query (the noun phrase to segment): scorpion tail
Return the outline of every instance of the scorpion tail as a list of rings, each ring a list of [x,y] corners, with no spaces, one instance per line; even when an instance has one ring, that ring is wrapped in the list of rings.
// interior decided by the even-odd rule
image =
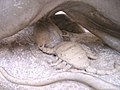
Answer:
[[[115,73],[119,71],[120,70],[120,66],[115,66],[115,68],[114,69],[106,70],[99,70],[90,66],[88,66],[86,70],[87,72],[96,74],[101,75],[107,75]]]

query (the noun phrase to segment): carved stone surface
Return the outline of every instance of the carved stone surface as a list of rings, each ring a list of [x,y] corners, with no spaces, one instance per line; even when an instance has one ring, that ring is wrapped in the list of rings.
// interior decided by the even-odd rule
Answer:
[[[18,0],[20,1],[12,0],[1,0],[0,3],[0,40],[4,38],[8,37],[15,34],[16,33],[29,25],[30,25],[37,22],[39,20],[43,18],[48,18],[52,16],[57,12],[59,11],[63,11],[69,16],[72,21],[76,22],[87,29],[92,33],[98,37],[103,40],[103,42],[120,52],[120,9],[120,0],[33,0]]]
[[[47,77],[52,76],[55,74],[56,70],[49,66],[49,64],[45,62],[47,62],[56,61],[55,57],[50,55],[45,54],[43,53],[39,50],[38,49],[37,45],[34,44],[32,30],[29,30],[33,28],[31,27],[32,28],[27,28],[23,31],[9,38],[5,39],[0,42],[0,66],[4,67],[7,72],[11,75],[20,79],[34,79],[38,78],[41,79]],[[96,52],[97,56],[98,56],[97,60],[92,61],[90,62],[93,67],[100,69],[108,70],[113,68],[113,64],[116,60],[119,64],[120,62],[120,53],[119,53],[112,49],[107,46],[103,45],[101,41],[93,35],[89,34],[82,34],[80,35],[74,34],[72,38],[71,36],[71,40],[76,41],[80,43],[82,43],[88,46],[92,51]],[[67,81],[56,83],[41,87],[27,86],[22,85],[14,84],[5,79],[3,75],[1,73],[0,76],[0,89],[3,90],[29,90],[51,90],[49,89],[56,90],[67,90],[65,89],[74,90],[91,90],[89,87],[83,84],[81,84],[77,82],[71,81]],[[98,76],[100,75],[93,75],[113,84],[118,85],[120,86],[120,80],[119,75],[120,77],[120,72],[119,72],[112,75]]]

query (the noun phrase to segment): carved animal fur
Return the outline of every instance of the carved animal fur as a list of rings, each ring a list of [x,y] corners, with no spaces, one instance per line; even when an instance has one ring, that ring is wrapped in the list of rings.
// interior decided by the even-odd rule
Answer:
[[[87,58],[96,59],[96,57],[91,53],[89,48],[84,46],[84,49],[83,46],[79,45],[78,43],[72,42],[62,42],[60,43],[53,48],[49,48],[41,47],[39,48],[44,52],[50,54],[54,54],[58,57],[58,61],[54,64],[52,65],[57,65],[62,61],[64,61],[76,68],[81,70],[85,70],[85,71],[94,73],[102,75],[115,73],[116,72],[118,71],[120,67],[117,67],[111,70],[98,70],[94,68],[91,67],[89,61],[89,59]],[[65,68],[68,69],[70,68]]]

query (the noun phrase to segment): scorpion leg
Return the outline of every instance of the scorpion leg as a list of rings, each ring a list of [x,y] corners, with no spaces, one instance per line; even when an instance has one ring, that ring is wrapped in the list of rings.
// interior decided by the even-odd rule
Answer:
[[[53,67],[57,70],[65,69],[64,68],[67,64],[67,63],[63,61],[64,62],[62,62],[59,64]]]
[[[40,50],[45,53],[50,54],[54,54],[54,50],[55,49],[51,48],[44,47],[44,45],[38,48],[40,49]]]
[[[72,66],[72,65],[65,63],[67,65],[60,67],[62,68],[56,71],[57,72],[61,73],[59,72],[65,72],[69,70]],[[61,64],[63,64],[62,62]]]
[[[65,67],[64,69],[63,67],[63,71],[67,71],[73,66],[69,64],[68,63]]]
[[[60,59],[58,59],[58,61],[54,63],[53,63],[49,66],[53,66],[52,67],[57,65],[61,63],[63,61]]]

